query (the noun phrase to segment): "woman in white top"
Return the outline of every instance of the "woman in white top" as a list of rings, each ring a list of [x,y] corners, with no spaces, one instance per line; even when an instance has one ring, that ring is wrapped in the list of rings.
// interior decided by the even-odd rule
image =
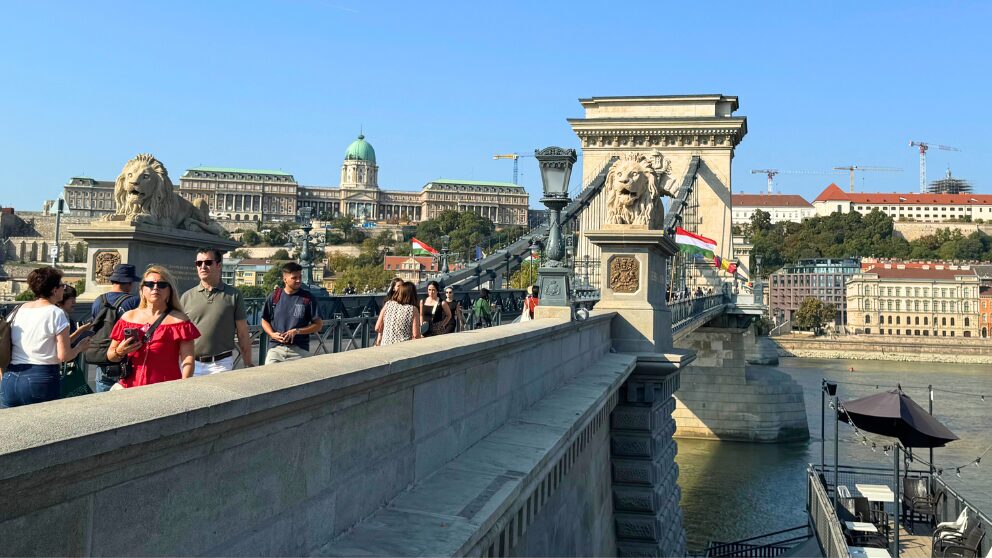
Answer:
[[[89,346],[89,339],[85,339],[72,348],[70,341],[69,320],[65,313],[58,305],[62,300],[66,285],[62,283],[62,272],[52,267],[42,267],[31,272],[28,277],[28,284],[37,299],[15,309],[7,319],[11,326],[12,355],[10,367],[4,371],[0,385],[0,408],[15,407],[57,399],[60,394],[60,363],[72,360]]]

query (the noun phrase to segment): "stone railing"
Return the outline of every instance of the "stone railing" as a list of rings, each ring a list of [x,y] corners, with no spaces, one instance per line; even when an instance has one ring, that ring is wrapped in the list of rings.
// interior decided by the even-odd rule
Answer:
[[[313,553],[419,481],[556,390],[611,350],[611,314],[594,314],[582,322],[542,320],[300,360],[241,371],[57,401],[0,411],[0,524],[6,525],[0,555],[302,555]],[[437,531],[467,537],[462,525]],[[60,525],[39,538],[36,531],[43,525]]]

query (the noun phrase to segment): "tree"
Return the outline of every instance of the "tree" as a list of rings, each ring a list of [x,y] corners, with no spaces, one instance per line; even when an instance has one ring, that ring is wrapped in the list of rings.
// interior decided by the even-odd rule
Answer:
[[[35,300],[36,297],[34,296],[33,292],[29,290],[25,290],[20,293],[15,297],[15,301],[30,301]]]
[[[355,288],[360,292],[381,292],[385,290],[393,277],[393,272],[383,269],[381,265],[377,266],[373,265],[363,265],[365,266],[354,265],[337,274],[334,288],[334,292],[342,292],[349,282],[354,284]]]
[[[268,292],[263,286],[253,285],[241,285],[236,288],[242,293],[243,298],[263,298],[267,296]]]
[[[240,240],[244,245],[249,246],[258,246],[262,241],[262,237],[259,233],[250,230],[243,233]]]
[[[271,255],[270,259],[275,260],[290,260],[291,256],[287,250],[283,248],[280,248]]]
[[[227,254],[227,257],[235,259],[242,259],[250,257],[250,253],[245,249],[243,248],[239,248],[234,250]]]
[[[77,281],[73,285],[77,292],[77,294],[81,294],[85,292],[86,282],[85,278],[82,278]]]
[[[512,273],[509,283],[509,287],[513,289],[524,289],[529,286],[536,284],[539,265],[538,261],[527,261],[521,263],[520,269]]]
[[[74,262],[85,262],[87,258],[87,250],[85,245],[81,242],[77,242],[73,247],[72,258]]]
[[[836,317],[836,308],[833,304],[825,303],[818,299],[811,297],[804,299],[792,320],[793,326],[799,329],[812,330],[815,334],[819,334],[827,323],[833,321]]]
[[[280,265],[274,265],[263,275],[262,286],[266,292],[272,291],[277,286],[282,286],[282,273]]]
[[[495,226],[491,220],[469,211],[461,212],[450,210],[442,211],[436,218],[419,223],[416,232],[416,237],[437,249],[441,249],[441,236],[446,235],[450,236],[449,247],[450,252],[460,253],[465,257],[475,254],[475,246],[489,246],[489,239],[495,234]]]
[[[752,233],[768,231],[772,228],[771,217],[770,213],[759,209],[756,209],[752,215],[750,221],[750,229]]]
[[[355,265],[357,258],[336,250],[328,253],[326,263],[333,273],[339,273]]]

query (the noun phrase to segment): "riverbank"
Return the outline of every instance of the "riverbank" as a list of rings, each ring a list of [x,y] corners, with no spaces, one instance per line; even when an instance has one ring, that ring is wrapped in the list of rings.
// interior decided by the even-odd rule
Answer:
[[[800,335],[787,335],[770,338],[777,348],[779,356],[788,357],[833,359],[952,363],[971,364],[992,364],[992,340],[941,338],[897,338],[877,336],[822,337],[818,338]]]

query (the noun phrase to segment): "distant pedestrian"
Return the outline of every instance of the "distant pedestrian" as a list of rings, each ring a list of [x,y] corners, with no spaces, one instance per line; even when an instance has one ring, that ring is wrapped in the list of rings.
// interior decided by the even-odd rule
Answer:
[[[464,316],[464,312],[459,301],[456,301],[454,297],[454,289],[446,286],[444,304],[447,306],[453,317],[448,323],[446,333],[451,333],[465,329]]]
[[[440,286],[437,281],[429,281],[427,288],[427,297],[420,302],[421,323],[429,325],[422,325],[422,332],[424,337],[440,335],[446,333],[448,324],[452,319],[451,311],[443,302],[440,298],[439,294]]]
[[[380,332],[377,341],[377,345],[389,345],[421,337],[421,320],[417,305],[417,287],[411,282],[404,282],[397,290],[393,298],[385,303],[377,321],[376,331]]]
[[[302,285],[302,266],[294,262],[290,262],[283,265],[281,270],[284,287],[278,288],[267,297],[263,310],[261,324],[263,329],[273,342],[267,350],[265,364],[294,360],[308,356],[310,347],[309,338],[311,334],[319,332],[322,326],[315,299],[311,293]]]
[[[76,348],[71,347],[68,316],[58,305],[62,302],[66,285],[62,281],[62,273],[54,267],[46,266],[29,272],[27,283],[35,297],[34,301],[23,303],[6,318],[10,325],[11,343],[11,361],[5,370],[0,381],[0,408],[16,407],[58,399],[60,395],[60,363],[71,361],[90,345],[90,339],[84,339]]]
[[[495,310],[495,304],[492,304],[489,300],[490,291],[483,287],[480,291],[480,295],[473,305],[472,312],[473,327],[477,329],[485,327],[490,327],[492,324],[492,317]]]
[[[539,301],[537,294],[539,287],[535,286],[528,286],[527,291],[522,310],[521,321],[527,321],[535,319],[535,311]]]
[[[200,336],[200,332],[183,311],[172,274],[163,266],[152,265],[147,268],[142,278],[139,307],[124,314],[115,325],[111,335],[112,342],[107,351],[108,360],[119,364],[127,360],[132,372],[121,377],[113,389],[135,387],[192,377],[194,370],[194,341]]]
[[[343,294],[348,295],[355,295],[357,291],[355,287],[354,286],[353,282],[348,282],[348,283],[343,292]]]
[[[399,277],[395,277],[390,283],[390,284],[386,291],[383,302],[383,305],[390,300],[393,300],[399,291],[399,287],[405,283],[405,280]],[[381,344],[382,335],[381,324],[382,324],[381,320],[377,320],[375,327],[376,336],[375,345],[377,346]]]
[[[200,283],[182,294],[181,301],[184,309],[192,322],[202,334],[194,343],[195,377],[234,369],[235,336],[244,367],[253,367],[252,345],[247,323],[247,316],[241,291],[221,281],[222,254],[217,248],[203,248],[197,251],[195,264]]]
[[[109,365],[113,364],[107,359],[107,350],[112,342],[110,336],[116,323],[124,313],[137,308],[140,298],[131,294],[134,283],[140,282],[134,266],[129,264],[118,264],[109,278],[111,285],[110,291],[95,298],[92,307],[92,328],[94,333],[90,347],[84,354],[87,363],[97,366],[99,372],[95,386],[96,392],[106,392],[120,379],[111,372],[120,369]]]
[[[384,302],[392,298],[396,294],[398,287],[402,285],[406,281],[400,277],[396,277],[391,280],[390,284],[386,291],[385,296]]]

